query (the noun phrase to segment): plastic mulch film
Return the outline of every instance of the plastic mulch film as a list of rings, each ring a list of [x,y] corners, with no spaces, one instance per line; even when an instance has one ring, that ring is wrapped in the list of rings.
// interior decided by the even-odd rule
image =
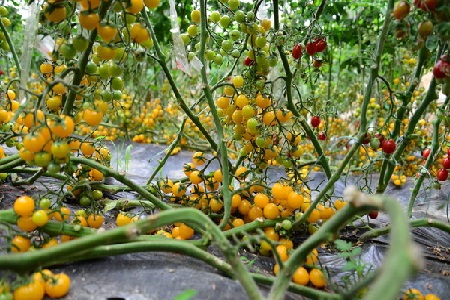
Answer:
[[[189,63],[183,41],[181,39],[177,13],[175,8],[176,2],[175,0],[169,0],[170,8],[170,16],[172,28],[171,29],[173,41],[175,63],[178,69],[179,69],[188,75],[191,76],[198,74],[203,66],[202,62],[195,56]]]

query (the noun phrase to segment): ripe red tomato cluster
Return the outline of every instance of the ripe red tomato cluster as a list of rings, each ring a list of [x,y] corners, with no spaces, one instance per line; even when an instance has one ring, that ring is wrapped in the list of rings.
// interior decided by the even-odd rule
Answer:
[[[426,12],[434,12],[437,6],[438,2],[438,0],[414,0],[414,6]]]
[[[326,41],[322,38],[319,38],[311,42],[307,43],[306,48],[306,52],[310,55],[312,56],[316,54],[317,53],[322,52],[326,49],[327,45]]]
[[[450,149],[448,149],[447,152],[447,157],[442,160],[442,166],[443,168],[438,170],[436,176],[439,181],[446,181],[448,178],[449,174],[448,169],[450,169]]]

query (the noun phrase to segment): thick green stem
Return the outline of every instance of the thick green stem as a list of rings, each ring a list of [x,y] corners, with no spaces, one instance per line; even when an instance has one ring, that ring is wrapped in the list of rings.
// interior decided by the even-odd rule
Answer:
[[[450,225],[441,221],[429,218],[421,218],[423,219],[409,220],[409,227],[433,227],[441,230],[450,234]],[[392,225],[386,227],[374,229],[365,233],[359,237],[359,241],[364,242],[382,235],[388,234],[392,230]]]
[[[21,77],[21,70],[22,72],[20,61],[18,57],[17,53],[15,50],[14,44],[13,44],[8,32],[5,27],[2,21],[0,21],[0,29],[4,34],[4,36],[12,54],[15,64],[17,73],[18,73],[20,79]]]
[[[412,276],[421,266],[422,259],[418,246],[414,244],[411,235],[407,216],[404,212],[403,208],[398,201],[393,200],[389,201],[383,201],[383,208],[390,218],[392,227],[390,239],[390,246],[385,258],[378,277],[375,281],[368,293],[365,300],[394,299],[398,298],[400,291],[406,280]]]
[[[80,157],[71,157],[71,162],[78,163],[89,166],[98,170],[106,176],[111,177],[128,186],[139,194],[146,199],[152,202],[157,208],[164,210],[171,209],[171,206],[164,202],[159,199],[151,193],[141,186],[136,184],[125,176],[95,161],[86,158]]]
[[[313,210],[322,200],[331,188],[333,188],[335,183],[340,179],[343,172],[346,167],[353,157],[356,152],[358,151],[365,134],[361,134],[358,138],[356,142],[349,151],[341,163],[339,167],[325,185],[316,197],[316,198],[311,204],[305,213],[298,219],[292,225],[296,226],[303,223],[306,221]]]
[[[436,90],[436,79],[433,77],[430,83],[430,85],[424,100],[420,104],[414,113],[410,120],[403,136],[395,151],[392,155],[392,161],[398,161],[403,153],[410,142],[416,126],[419,121],[422,117],[429,105],[437,99]],[[377,189],[377,193],[383,193],[387,186],[391,176],[395,168],[395,164],[391,164],[387,163],[386,171],[384,175],[379,177],[384,179],[378,186]]]
[[[166,64],[166,58],[162,52],[153,29],[153,27],[149,19],[147,12],[143,9],[142,14],[143,18],[150,32],[152,38],[154,42],[154,48],[156,53],[158,57],[157,61],[160,65],[175,95],[177,101],[181,108],[195,125],[197,126],[206,139],[210,144],[212,149],[216,151],[218,150],[218,146],[207,130],[205,129],[203,125],[199,119],[190,109],[183,99],[171,74]]]
[[[421,74],[427,59],[428,50],[424,47],[419,51],[418,58],[418,63],[415,69],[411,84],[406,92],[402,101],[402,105],[397,109],[396,118],[394,124],[394,128],[390,136],[392,138],[397,138],[400,133],[401,125],[407,111],[407,104],[409,103],[414,91],[417,87],[420,81]],[[381,167],[379,181],[376,190],[377,193],[382,193],[386,190],[388,180],[385,180],[391,176],[388,168],[389,164],[389,160],[385,159]]]
[[[48,261],[49,265],[53,265],[82,260],[91,259],[109,256],[113,256],[137,252],[154,252],[159,251],[179,253],[202,260],[226,275],[226,276],[233,277],[233,271],[229,264],[209,253],[200,249],[193,245],[185,241],[181,241],[164,237],[151,236],[154,238],[147,241],[139,241],[113,245],[101,246],[53,261]]]
[[[307,135],[311,141],[318,155],[318,159],[320,164],[324,170],[324,171],[328,179],[331,177],[331,171],[329,163],[317,138],[313,131],[298,111],[295,106],[292,95],[292,85],[293,75],[288,62],[283,46],[276,46],[281,59],[285,73],[285,81],[287,104],[287,108],[292,112],[294,116],[301,119],[300,124]],[[278,0],[273,0],[274,8],[274,26],[275,30],[279,30],[279,5]]]
[[[88,46],[82,55],[78,62],[78,68],[77,72],[74,72],[74,78],[73,76],[72,86],[79,86],[85,74],[86,67],[90,57],[97,34],[97,29],[95,29],[90,33]],[[77,92],[75,89],[70,89],[69,94],[65,102],[63,110],[63,114],[68,115],[72,115],[73,105],[76,98]],[[113,1],[101,1],[98,13],[100,20],[103,20],[111,5]]]
[[[436,118],[433,122],[433,132],[431,150],[430,154],[423,168],[426,170],[428,170],[434,162],[434,157],[435,158],[439,148],[439,130],[440,120]],[[412,211],[414,206],[415,200],[419,192],[426,175],[429,175],[425,172],[420,172],[420,176],[415,185],[412,191],[408,204],[408,208],[407,212],[409,217],[413,216],[412,215]]]
[[[366,133],[367,129],[368,120],[367,119],[367,113],[368,107],[372,93],[373,85],[379,74],[380,64],[384,46],[389,29],[390,24],[392,19],[392,13],[394,5],[394,0],[389,0],[386,11],[384,14],[385,18],[383,24],[380,35],[379,35],[375,51],[374,61],[370,68],[369,80],[367,84],[361,109],[360,128],[359,133]]]
[[[213,98],[206,72],[206,66],[205,53],[206,41],[208,33],[206,26],[207,17],[206,8],[206,2],[202,0],[200,2],[201,19],[200,28],[200,43],[199,58],[202,63],[201,75],[203,86],[203,90],[215,124],[218,141],[218,155],[222,170],[223,178],[223,183],[221,187],[221,192],[224,204],[224,214],[219,228],[224,228],[228,222],[231,214],[231,192],[229,187],[230,183],[230,163],[228,159],[227,150],[224,137],[223,128]]]
[[[151,184],[152,181],[159,172],[164,166],[169,157],[172,155],[172,151],[173,151],[180,141],[183,133],[186,122],[186,118],[185,118],[182,123],[178,132],[178,134],[175,140],[171,143],[170,147],[166,150],[166,154],[163,158],[159,163],[159,164],[147,181],[147,185]]]

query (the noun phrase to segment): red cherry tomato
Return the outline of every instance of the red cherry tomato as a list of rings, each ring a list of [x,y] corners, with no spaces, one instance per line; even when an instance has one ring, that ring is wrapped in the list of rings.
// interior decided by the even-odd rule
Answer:
[[[446,181],[448,178],[449,173],[448,172],[446,169],[442,169],[438,170],[438,171],[436,176],[439,181]]]
[[[302,49],[301,45],[297,44],[295,44],[292,49],[292,57],[295,59],[297,59],[301,57],[302,53]]]
[[[427,159],[429,156],[431,152],[431,149],[427,148],[423,150],[422,155],[424,158],[425,159]]]
[[[442,162],[442,165],[444,169],[450,169],[450,158],[448,157],[446,158],[444,158]]]
[[[321,119],[320,121],[320,117],[316,116],[314,116],[312,117],[310,122],[311,126],[315,128],[319,126]]]
[[[244,60],[244,62],[243,62],[245,66],[251,66],[254,62],[251,58],[247,56]]]
[[[323,62],[321,59],[315,59],[313,63],[313,66],[316,68],[320,68],[322,66]]]
[[[370,219],[376,219],[378,216],[378,211],[371,211],[368,215]]]
[[[307,43],[306,48],[306,52],[310,55],[312,56],[317,53],[316,44],[313,42],[309,42],[311,43]]]
[[[387,154],[391,154],[395,151],[396,147],[396,144],[394,140],[390,139],[386,140],[385,139],[382,143],[382,148],[383,152]]]
[[[318,139],[324,141],[322,140],[326,140],[327,137],[325,133],[323,132],[321,132],[320,134],[319,132]]]
[[[450,76],[450,61],[447,61],[447,57],[445,55],[444,57],[440,57],[442,58],[438,60],[433,68],[433,74],[435,78],[440,79]]]
[[[326,41],[323,39],[318,39],[314,42],[316,49],[317,52],[322,52],[326,49],[327,45]]]

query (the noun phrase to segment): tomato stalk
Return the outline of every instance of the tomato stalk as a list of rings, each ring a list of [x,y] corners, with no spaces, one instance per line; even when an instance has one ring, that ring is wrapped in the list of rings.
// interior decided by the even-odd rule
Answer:
[[[317,137],[309,126],[306,121],[296,108],[292,96],[292,83],[293,75],[291,70],[284,49],[280,44],[277,48],[281,59],[285,73],[284,81],[286,85],[286,89],[287,107],[296,117],[300,119],[300,124],[307,135],[310,139],[318,155],[318,160],[324,171],[328,179],[332,176],[328,161],[318,140]],[[273,0],[274,8],[274,28],[277,32],[280,26],[279,21],[279,7],[278,0]]]
[[[12,54],[16,67],[17,73],[18,71],[19,78],[21,78],[21,73],[22,69],[20,63],[17,53],[7,30],[3,23],[3,22],[0,21],[0,29],[3,33],[5,37],[5,39],[10,49],[10,51]]]
[[[289,282],[287,279],[291,277],[296,269],[305,261],[308,253],[321,244],[330,240],[339,229],[351,221],[354,216],[366,213],[375,209],[382,209],[386,211],[392,221],[392,226],[391,247],[387,255],[380,273],[367,299],[378,299],[382,298],[393,299],[397,296],[403,284],[415,269],[416,263],[418,259],[418,253],[413,252],[414,246],[410,233],[406,215],[404,214],[402,206],[395,200],[381,195],[366,195],[356,190],[356,187],[348,187],[344,193],[344,198],[349,201],[349,204],[335,214],[335,216],[322,225],[319,230],[312,235],[295,250],[291,254],[290,258],[285,263],[284,268],[280,270],[269,294],[269,299],[282,299]],[[382,296],[378,294],[386,292],[386,294]],[[391,269],[395,266],[395,270]]]
[[[162,52],[147,13],[145,9],[141,12],[144,21],[150,33],[152,39],[154,43],[154,48],[158,58],[156,60],[161,67],[175,95],[175,97],[182,110],[183,110],[192,122],[198,127],[200,131],[209,143],[214,151],[217,151],[218,147],[216,143],[209,133],[205,128],[196,115],[190,110],[188,106],[183,99],[169,70],[165,63],[166,59],[164,54]]]
[[[206,7],[206,3],[202,0],[200,3],[201,20],[200,27],[200,41],[199,58],[202,63],[201,76],[203,84],[203,91],[210,109],[217,132],[218,146],[219,147],[218,152],[219,160],[222,168],[223,180],[221,191],[224,204],[224,212],[222,220],[219,226],[220,228],[224,228],[228,222],[231,214],[231,193],[229,185],[231,181],[230,174],[230,164],[227,153],[227,146],[226,148],[222,124],[218,114],[216,106],[213,99],[211,88],[208,81],[206,70],[205,52],[207,35],[208,34],[206,20],[207,20]],[[255,292],[251,289],[246,292],[253,293]]]
[[[438,119],[433,120],[433,132],[431,150],[430,154],[426,161],[425,165],[423,166],[424,172],[420,171],[420,176],[417,181],[411,193],[410,198],[408,204],[408,208],[407,212],[409,217],[412,217],[412,212],[415,201],[424,180],[428,174],[425,170],[429,170],[434,162],[437,155],[439,151],[439,126],[441,121]]]
[[[157,208],[164,210],[171,209],[172,207],[159,199],[143,187],[138,185],[134,182],[123,175],[101,164],[90,159],[85,158],[81,157],[72,157],[71,161],[76,164],[78,163],[80,164],[89,166],[98,170],[103,173],[105,177],[112,177],[122,183],[130,187],[139,194],[146,199],[152,202]]]
[[[423,218],[421,219],[409,220],[409,226],[414,228],[419,227],[431,227],[439,229],[450,234],[450,225],[441,221],[429,218]],[[392,225],[390,225],[385,227],[373,229],[365,233],[359,237],[359,241],[364,242],[378,237],[382,235],[388,234],[392,229]]]
[[[429,105],[438,98],[436,92],[436,87],[437,83],[435,78],[433,77],[429,85],[427,92],[423,101],[419,105],[415,111],[409,122],[401,141],[395,151],[392,155],[392,160],[399,160],[404,151],[409,143],[414,132],[414,130],[417,124],[422,117]],[[377,188],[377,193],[383,193],[385,190],[389,181],[390,177],[394,171],[395,165],[389,165],[388,160],[385,160],[383,163]],[[438,53],[442,53],[442,46],[438,52]],[[419,60],[420,62],[420,55]]]
[[[92,51],[95,40],[97,36],[97,29],[93,29],[89,37],[89,42],[87,47],[83,54],[80,58],[78,62],[79,67],[77,72],[74,72],[74,75],[72,83],[73,86],[78,86],[82,80],[85,73],[86,67],[88,63],[90,55]],[[73,106],[77,93],[74,89],[71,89],[67,98],[65,102],[63,110],[63,114],[68,115],[72,115]],[[98,13],[100,20],[104,18],[110,7],[113,1],[101,1]]]

